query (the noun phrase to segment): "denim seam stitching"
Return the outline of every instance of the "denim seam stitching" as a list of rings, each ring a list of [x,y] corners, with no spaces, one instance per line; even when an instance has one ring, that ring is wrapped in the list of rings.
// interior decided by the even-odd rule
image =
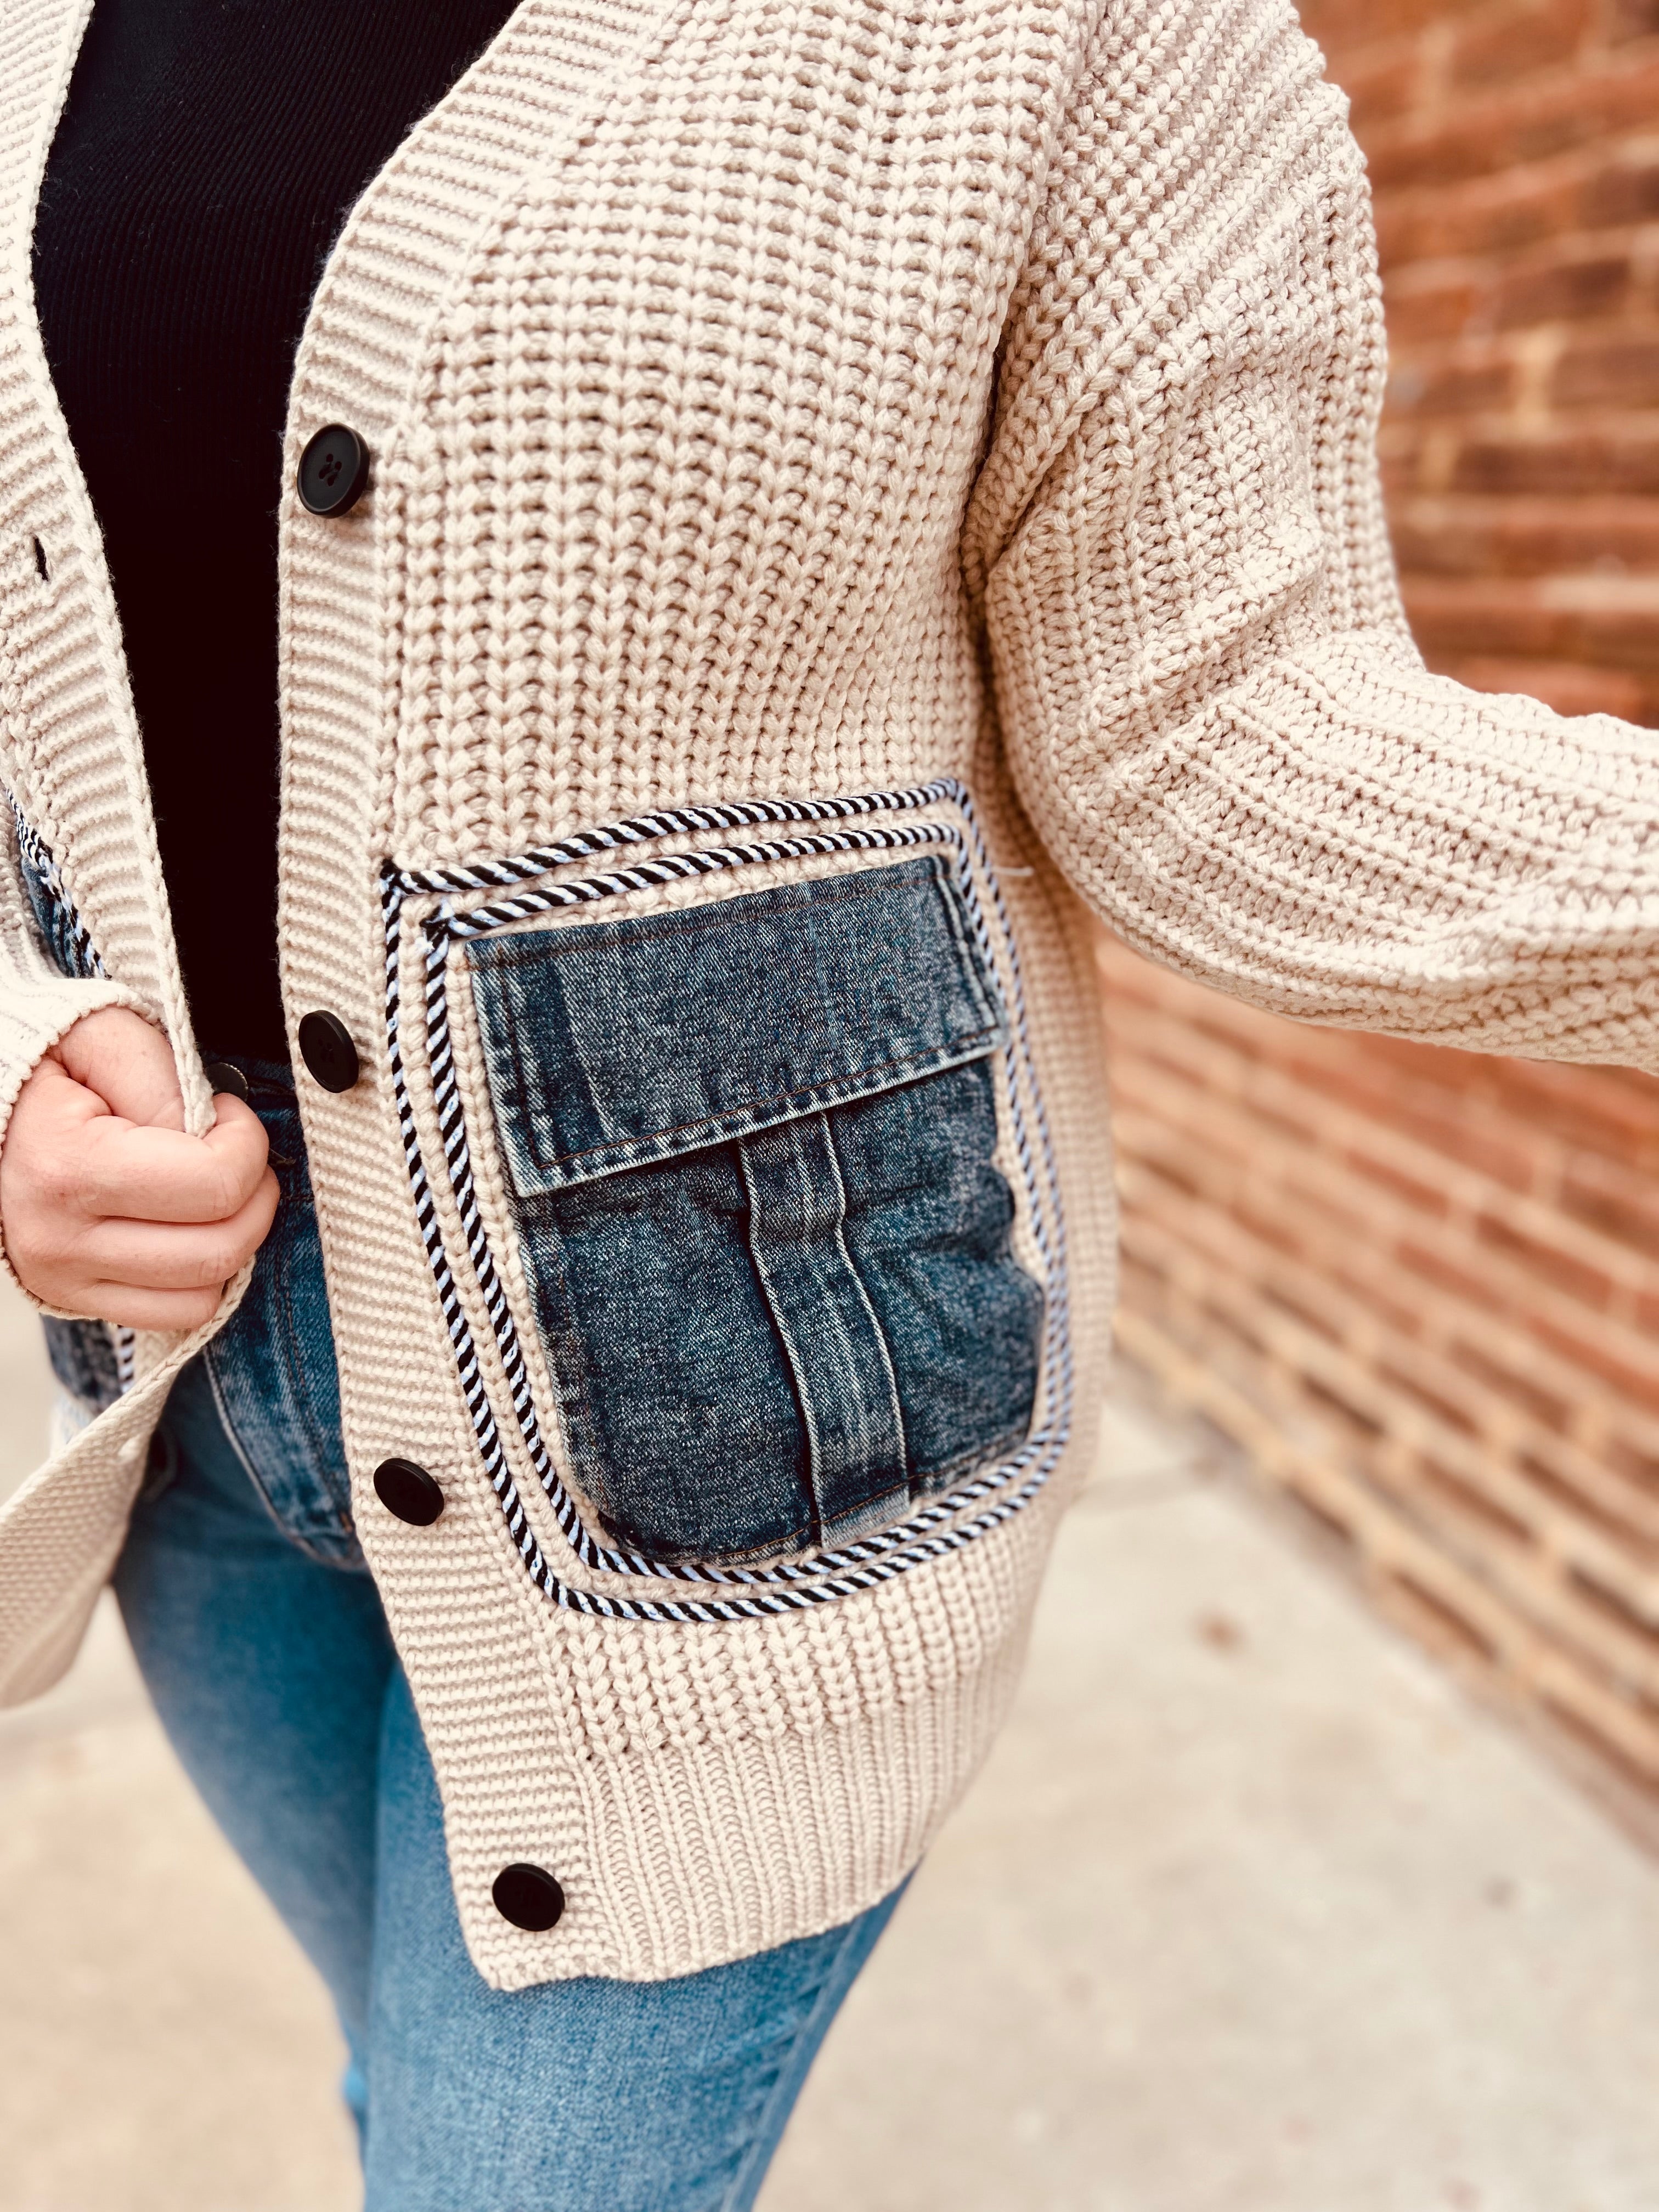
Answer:
[[[860,1068],[727,1109],[721,1112],[632,1138],[620,1138],[580,1151],[556,1154],[539,1162],[549,1172],[580,1162],[618,1155],[631,1155],[645,1147],[708,1129],[710,1145],[764,1132],[770,1122],[732,1128],[751,1114],[812,1100],[820,1100],[819,1107],[801,1106],[800,1113],[825,1110],[933,1073],[940,1073],[986,1056],[995,1048],[997,1032],[994,1027],[969,1031],[947,1043]],[[842,1096],[826,1096],[848,1083],[860,1086]],[[598,1176],[577,1176],[556,1187],[562,1188]],[[675,1151],[681,1155],[703,1147],[680,1145]],[[542,1193],[517,1191],[520,1198],[534,1198]],[[801,1117],[799,1112],[781,1117],[788,1121]],[[635,1164],[655,1164],[643,1157]]]
[[[825,1517],[819,1479],[823,1467],[823,1439],[794,1329],[781,1311],[770,1265],[756,1249],[756,1224],[763,1218],[764,1207],[756,1181],[756,1163],[746,1139],[739,1142],[740,1167],[750,1203],[750,1246],[763,1296],[769,1307],[799,1404],[800,1415],[807,1443],[807,1488],[812,1498],[812,1524],[821,1546],[835,1516]],[[846,1280],[851,1283],[879,1351],[889,1401],[890,1433],[898,1438],[901,1468],[904,1440],[902,1420],[889,1344],[844,1239],[846,1192],[825,1112],[787,1122],[780,1129],[759,1133],[772,1137],[790,1136],[799,1159],[803,1139],[793,1133],[823,1123],[823,1139],[841,1212],[834,1231],[834,1243]],[[896,1495],[900,1486],[895,1484],[866,1503],[875,1505]]]
[[[768,1617],[842,1598],[941,1558],[988,1533],[1035,1499],[1059,1463],[1068,1437],[1073,1382],[1066,1287],[1065,1221],[1053,1145],[1033,1062],[1021,967],[1011,924],[967,790],[955,777],[905,789],[823,799],[754,800],[665,811],[589,830],[515,859],[430,871],[381,866],[388,1060],[412,1197],[477,1445],[518,1553],[537,1588],[555,1605],[601,1617],[640,1621],[706,1622]],[[1015,1455],[878,1535],[810,1559],[749,1569],[612,1553],[597,1543],[545,1451],[514,1323],[478,1214],[447,1024],[446,969],[450,945],[540,914],[750,864],[854,851],[913,849],[924,843],[950,843],[957,855],[956,882],[989,975],[1000,967],[972,878],[976,863],[998,915],[1013,1020],[1006,1046],[1010,1121],[1045,1278],[1044,1419]],[[517,1492],[445,1246],[413,1114],[402,1052],[402,908],[410,896],[434,894],[443,902],[424,925],[427,1060],[450,1180],[526,1449],[568,1543],[583,1565],[623,1576],[723,1585],[742,1595],[668,1601],[613,1595],[562,1581],[548,1563]],[[601,877],[556,884],[460,914],[453,906],[454,894],[520,887],[566,865],[672,836],[754,824],[830,822],[945,803],[958,809],[967,832],[933,823],[887,829],[847,829],[757,844],[652,857]],[[1037,1133],[1035,1154],[1020,1093],[1024,1079]],[[965,1522],[955,1518],[987,1498],[995,1500]]]
[[[836,1243],[881,1353],[893,1431],[898,1443],[898,1465],[902,1468],[908,1444],[894,1362],[893,1347],[845,1237],[848,1195],[831,1115],[825,1110],[813,1118],[822,1124],[823,1140],[839,1197],[840,1210],[836,1229]],[[914,1503],[914,1491],[907,1481],[905,1491],[907,1504]],[[991,1455],[981,1454],[981,1462]]]
[[[337,1425],[331,1433],[319,1420],[302,1361],[295,1357],[294,1347],[302,1338],[295,1303],[289,1247],[272,1256],[273,1293],[282,1327],[281,1340],[271,1348],[283,1370],[283,1386],[290,1417],[295,1419],[306,1446],[306,1480],[325,1511],[319,1518],[313,1505],[295,1524],[310,1536],[337,1541],[343,1536],[356,1542],[349,1480],[345,1501],[343,1504],[327,1472],[334,1464],[328,1446],[339,1439]]]
[[[220,1425],[263,1508],[282,1534],[307,1558],[328,1566],[341,1564],[316,1549],[307,1535],[289,1524],[277,1509],[258,1474],[231,1416],[213,1355],[216,1346],[212,1341],[203,1348],[202,1361]]]

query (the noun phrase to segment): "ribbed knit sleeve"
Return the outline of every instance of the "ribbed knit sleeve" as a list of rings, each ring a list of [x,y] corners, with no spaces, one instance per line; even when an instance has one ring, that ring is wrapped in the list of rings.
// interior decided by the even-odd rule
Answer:
[[[1005,333],[993,437],[969,514],[963,555],[988,643],[1005,741],[1024,801],[1059,864],[1109,925],[1146,953],[1279,1012],[1497,1052],[1659,1064],[1659,736],[1601,715],[1568,720],[1529,699],[1480,695],[1425,672],[1403,621],[1387,538],[1374,450],[1385,356],[1367,188],[1342,101],[1283,0],[1109,0],[1055,139],[1041,209]]]

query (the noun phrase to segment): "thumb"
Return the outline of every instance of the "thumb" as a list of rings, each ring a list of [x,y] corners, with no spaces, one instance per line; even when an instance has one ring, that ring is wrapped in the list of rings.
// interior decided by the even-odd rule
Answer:
[[[161,1030],[126,1008],[105,1008],[81,1018],[58,1042],[52,1054],[74,1080],[99,1096],[111,1113],[139,1126],[184,1129],[183,1102],[172,1050]]]

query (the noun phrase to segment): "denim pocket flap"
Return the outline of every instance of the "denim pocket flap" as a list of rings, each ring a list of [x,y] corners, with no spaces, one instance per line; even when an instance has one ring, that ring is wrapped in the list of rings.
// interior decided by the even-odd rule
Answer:
[[[477,1016],[509,1177],[521,1199],[731,1139],[983,1056],[1002,1040],[1001,1015],[954,874],[938,856],[786,884],[694,908],[471,942],[467,950]]]

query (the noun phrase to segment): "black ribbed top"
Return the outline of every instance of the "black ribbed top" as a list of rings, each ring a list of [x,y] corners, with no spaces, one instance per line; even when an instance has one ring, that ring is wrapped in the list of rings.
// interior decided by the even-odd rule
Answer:
[[[321,267],[349,209],[415,122],[441,98],[511,13],[511,0],[98,0],[51,154],[34,233],[35,281],[46,354],[104,537],[135,693],[175,931],[198,1040],[214,1051],[285,1057],[275,942],[278,743],[276,702],[276,520],[283,426],[295,352]]]

